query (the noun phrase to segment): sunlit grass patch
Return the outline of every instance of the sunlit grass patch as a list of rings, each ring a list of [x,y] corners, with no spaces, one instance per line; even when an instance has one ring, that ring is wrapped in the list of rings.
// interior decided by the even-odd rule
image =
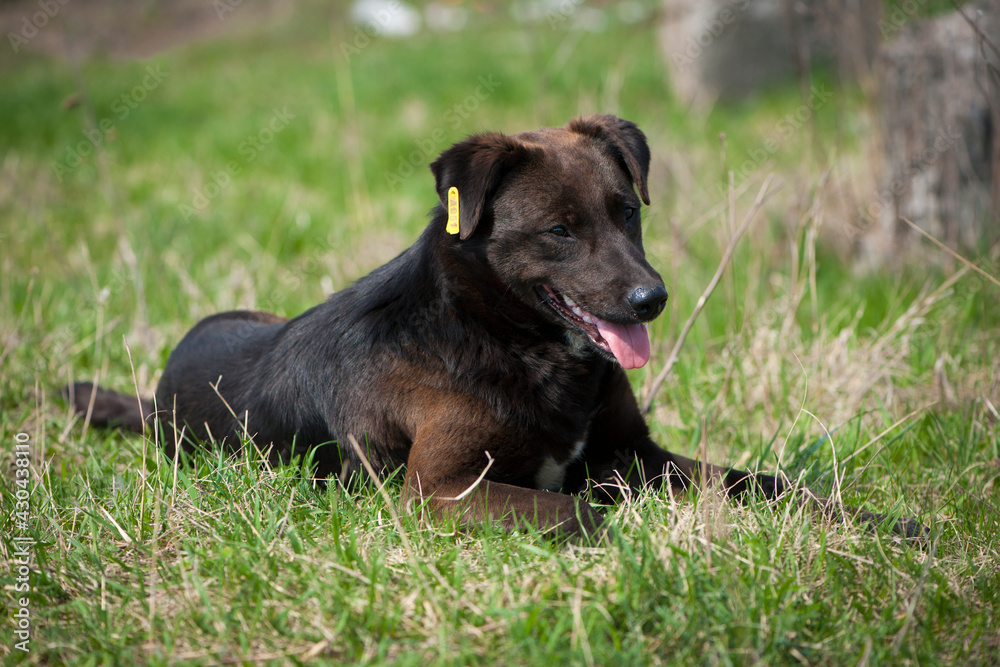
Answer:
[[[3,658],[41,664],[296,662],[438,664],[987,663],[1000,647],[1000,524],[996,289],[943,268],[859,275],[829,239],[853,224],[851,202],[864,196],[866,123],[858,91],[840,90],[816,115],[816,129],[793,134],[728,197],[728,174],[800,100],[791,87],[702,118],[673,103],[648,28],[614,24],[604,33],[581,35],[491,20],[471,31],[373,43],[346,67],[336,48],[350,29],[325,17],[188,46],[138,63],[88,59],[78,66],[30,55],[3,64],[0,110],[0,440],[0,522],[5,559],[16,550],[16,436],[30,437],[31,652],[23,655],[3,632]],[[599,546],[559,545],[529,529],[510,535],[486,526],[462,532],[401,504],[398,476],[384,486],[316,484],[302,466],[269,467],[254,453],[201,452],[176,467],[150,439],[84,428],[58,395],[64,382],[93,379],[121,391],[152,394],[170,349],[199,318],[221,310],[256,307],[294,316],[398,253],[416,238],[437,198],[426,163],[451,143],[479,130],[526,130],[592,111],[620,112],[648,132],[654,153],[644,245],[669,286],[668,310],[652,327],[654,350],[651,366],[630,375],[642,398],[713,273],[733,228],[769,171],[782,189],[760,213],[685,344],[671,378],[655,397],[650,425],[658,442],[681,453],[772,471],[866,509],[917,517],[933,529],[926,546],[905,545],[887,531],[828,521],[796,502],[734,504],[711,492],[673,498],[666,490],[646,492],[606,511],[612,537]],[[52,168],[85,139],[89,114],[115,122],[94,151],[66,174]],[[157,64],[170,74],[122,119],[113,105]],[[448,115],[492,75],[500,84],[465,117]],[[265,143],[262,131],[285,106],[295,115]],[[0,572],[7,600],[14,600],[17,572]],[[86,104],[65,108],[72,94],[85,94]],[[247,137],[261,142],[249,160]]]

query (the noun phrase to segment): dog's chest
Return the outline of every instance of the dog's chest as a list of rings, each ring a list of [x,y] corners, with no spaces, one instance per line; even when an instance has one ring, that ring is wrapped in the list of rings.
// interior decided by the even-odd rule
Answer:
[[[564,483],[567,467],[581,456],[586,444],[586,437],[584,436],[574,443],[567,458],[560,460],[551,455],[547,455],[536,472],[534,479],[536,489],[556,492],[560,491]]]
[[[561,406],[557,409],[544,409],[536,413],[537,434],[543,434],[545,453],[535,469],[531,481],[536,489],[556,492],[563,488],[569,466],[583,457],[591,421],[601,401],[601,387],[603,383],[603,369],[589,361],[564,359],[560,363],[549,369],[536,385],[539,394],[529,403],[534,411],[543,406]]]

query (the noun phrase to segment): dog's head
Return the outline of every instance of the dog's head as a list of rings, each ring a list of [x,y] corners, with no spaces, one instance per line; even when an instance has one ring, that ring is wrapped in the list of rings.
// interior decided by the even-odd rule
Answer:
[[[594,115],[573,120],[562,128],[548,128],[507,136],[496,132],[473,136],[449,148],[431,165],[442,204],[447,207],[450,188],[457,188],[459,200],[459,232],[456,242],[481,257],[505,288],[549,320],[565,328],[573,342],[582,343],[616,359],[625,369],[643,366],[649,358],[649,341],[645,323],[660,315],[668,297],[661,278],[645,259],[642,243],[640,206],[649,203],[647,180],[650,152],[644,135],[633,123],[608,115]]]

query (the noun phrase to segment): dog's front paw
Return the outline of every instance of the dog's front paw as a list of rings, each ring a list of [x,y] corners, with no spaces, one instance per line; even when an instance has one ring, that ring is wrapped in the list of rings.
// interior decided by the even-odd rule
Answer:
[[[819,498],[820,507],[824,515],[835,520],[842,520],[846,516],[862,523],[870,530],[874,531],[878,528],[887,526],[894,533],[907,539],[921,542],[929,539],[931,535],[930,529],[914,519],[906,517],[894,519],[887,515],[847,506],[842,507],[843,517],[839,507],[829,499]]]
[[[727,473],[724,484],[727,495],[732,498],[741,499],[750,493],[758,497],[770,500],[776,499],[784,495],[790,488],[782,477],[772,475],[735,470],[731,470]]]

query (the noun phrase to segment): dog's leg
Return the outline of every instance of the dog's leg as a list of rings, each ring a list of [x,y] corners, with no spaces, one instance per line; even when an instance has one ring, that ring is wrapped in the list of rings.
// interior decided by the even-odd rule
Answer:
[[[432,512],[440,518],[456,520],[463,526],[491,523],[509,531],[533,526],[558,538],[594,538],[600,534],[603,518],[591,506],[579,498],[565,494],[537,491],[498,482],[483,480],[478,482],[475,476],[460,477],[428,484],[418,470],[408,469],[403,500],[408,504],[416,500],[426,500]]]
[[[525,463],[520,457],[510,460],[499,458],[491,462],[488,452],[501,453],[519,450],[511,441],[511,433],[498,428],[494,431],[484,427],[484,418],[468,423],[445,417],[421,426],[409,452],[403,501],[426,500],[430,509],[440,517],[456,519],[464,526],[490,522],[510,531],[530,525],[559,537],[584,538],[598,536],[603,519],[600,514],[582,499],[565,494],[540,491],[495,481],[518,476]]]
[[[721,485],[731,497],[739,497],[750,490],[772,500],[785,492],[783,481],[770,475],[756,474],[718,466],[668,452],[650,440],[648,427],[641,414],[625,373],[619,371],[609,378],[604,402],[591,421],[584,461],[590,481],[597,483],[611,498],[629,489],[638,489],[648,485],[668,483],[678,492],[707,485]],[[575,466],[579,485],[580,466]]]
[[[750,493],[769,500],[778,498],[789,490],[789,486],[781,477],[717,466],[666,451],[652,441],[625,375],[621,373],[618,378],[613,378],[607,400],[593,420],[586,450],[586,464],[595,487],[612,500],[631,489],[667,483],[676,491],[684,491],[704,485],[720,485],[730,498],[740,498]],[[817,496],[807,489],[798,489],[798,497],[804,499],[823,515],[836,520],[851,518],[874,527],[891,522],[893,532],[911,538],[926,538],[930,531],[917,521],[907,518],[891,520],[884,515],[839,504],[828,498]]]
[[[669,481],[672,488],[679,491],[702,487],[702,485],[721,486],[730,498],[741,498],[751,493],[767,500],[777,499],[789,491],[789,486],[781,477],[712,465],[663,450],[647,438],[619,453],[619,460],[632,464],[615,466],[610,473],[604,475],[604,486],[622,478],[631,489]],[[796,495],[829,519],[840,521],[852,519],[872,527],[888,524],[893,532],[908,538],[927,538],[930,530],[917,521],[906,517],[891,519],[885,515],[841,504],[829,498],[818,496],[805,488],[799,488]]]

